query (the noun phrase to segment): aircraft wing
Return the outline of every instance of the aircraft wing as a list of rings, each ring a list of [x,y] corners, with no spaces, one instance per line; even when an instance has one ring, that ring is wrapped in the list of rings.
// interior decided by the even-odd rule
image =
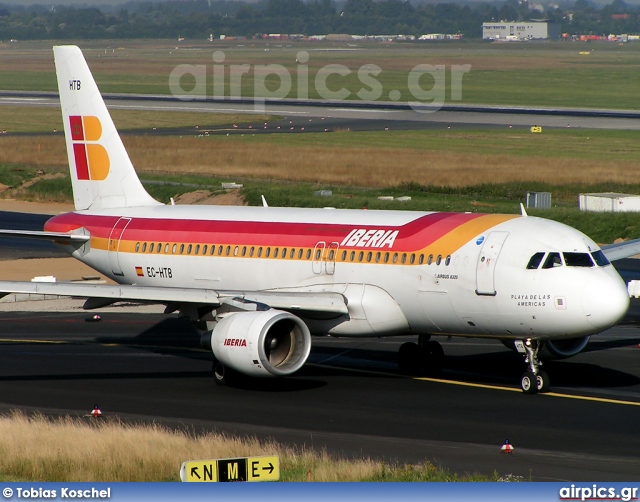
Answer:
[[[628,241],[616,244],[607,245],[600,247],[609,261],[614,261],[636,255],[640,253],[640,239],[636,239],[634,240]]]
[[[0,281],[0,298],[12,293],[54,295],[87,298],[85,309],[98,308],[121,301],[130,301],[166,304],[192,304],[218,306],[233,300],[243,300],[249,303],[261,303],[273,308],[291,311],[310,311],[337,314],[348,314],[345,296],[338,293],[326,292],[295,292],[245,291],[221,291],[193,288],[155,287],[130,285],[110,285],[100,284],[35,282],[19,281]]]

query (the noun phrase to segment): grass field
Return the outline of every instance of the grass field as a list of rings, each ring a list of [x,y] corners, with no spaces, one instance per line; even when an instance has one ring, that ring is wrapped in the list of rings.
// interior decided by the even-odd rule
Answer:
[[[213,127],[230,124],[244,124],[252,121],[257,122],[273,121],[277,118],[269,115],[220,114],[189,112],[179,112],[167,113],[159,111],[111,109],[110,113],[118,130],[124,132],[134,131],[142,133],[150,133],[155,129],[178,128],[192,128],[195,134],[198,128]],[[0,130],[6,130],[11,133],[47,133],[63,130],[61,111],[58,107],[10,106],[2,106],[0,117]]]
[[[86,482],[137,481],[179,481],[179,469],[183,461],[258,456],[278,456],[280,464],[280,481],[496,481],[501,480],[518,481],[512,476],[499,477],[497,473],[491,479],[474,473],[459,475],[437,468],[428,462],[418,465],[390,465],[369,459],[351,460],[334,457],[325,452],[283,446],[273,442],[262,442],[252,438],[243,439],[214,433],[198,434],[181,430],[171,430],[160,425],[124,424],[116,420],[84,419],[69,417],[53,420],[40,416],[29,417],[21,413],[0,416],[0,481],[82,481]]]
[[[225,94],[230,95],[230,75],[232,65],[250,64],[250,72],[241,79],[241,96],[253,97],[255,88],[254,75],[263,73],[256,65],[278,64],[286,68],[293,81],[288,98],[303,97],[298,91],[297,72],[308,72],[309,86],[303,86],[311,99],[321,97],[316,81],[317,71],[328,64],[344,65],[350,72],[347,76],[333,75],[327,79],[329,91],[349,90],[349,99],[359,99],[357,91],[372,92],[371,81],[358,75],[358,70],[365,65],[376,65],[381,72],[373,78],[379,85],[380,100],[388,100],[390,91],[399,91],[401,100],[421,100],[418,91],[409,87],[409,74],[418,64],[444,65],[445,71],[439,74],[445,83],[447,103],[451,102],[530,106],[552,106],[640,109],[640,96],[637,92],[636,77],[640,68],[640,44],[584,43],[565,43],[561,42],[498,44],[464,42],[440,44],[315,43],[310,42],[280,43],[257,41],[218,42],[200,45],[187,42],[101,41],[79,43],[83,49],[102,92],[122,92],[170,94],[169,75],[179,64],[204,65],[207,71],[206,94],[213,95],[213,51],[223,51],[226,79]],[[0,89],[56,91],[56,81],[50,42],[21,42],[0,45]],[[462,77],[462,101],[451,100],[452,65],[470,65],[471,70]],[[280,79],[273,74],[264,81],[269,92],[280,88]],[[435,79],[428,75],[419,79],[419,87],[427,92],[432,88]],[[295,62],[301,50],[309,54],[305,68]],[[194,78],[184,77],[183,86],[186,91],[196,83]]]
[[[458,187],[521,182],[544,183],[557,186],[561,195],[564,185],[605,186],[640,185],[639,143],[634,132],[559,130],[550,130],[534,135],[525,130],[483,131],[399,131],[217,136],[126,136],[123,140],[136,167],[141,172],[160,171],[185,174],[193,173],[220,176],[373,187],[395,187],[408,183],[430,186]],[[0,164],[67,168],[67,159],[63,136],[1,137]]]

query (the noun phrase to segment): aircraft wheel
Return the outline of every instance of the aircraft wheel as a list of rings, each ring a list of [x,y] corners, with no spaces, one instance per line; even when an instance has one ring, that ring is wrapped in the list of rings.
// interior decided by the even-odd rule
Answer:
[[[550,382],[549,375],[545,371],[539,370],[536,376],[536,382],[537,392],[542,393],[548,392],[550,389]]]
[[[213,373],[214,381],[216,385],[224,386],[228,385],[233,382],[234,374],[233,370],[226,367],[223,364],[216,360],[214,360],[213,365]]]
[[[538,391],[537,384],[537,378],[532,371],[528,371],[523,374],[521,381],[521,385],[522,391],[526,394],[534,394]]]
[[[435,341],[429,341],[426,346],[427,356],[427,372],[432,375],[436,375],[440,374],[443,368],[444,364],[444,352],[442,348],[441,344]]]
[[[420,350],[418,344],[412,342],[408,342],[401,345],[398,351],[397,360],[400,372],[410,375],[415,375],[419,374],[422,368],[422,355]]]

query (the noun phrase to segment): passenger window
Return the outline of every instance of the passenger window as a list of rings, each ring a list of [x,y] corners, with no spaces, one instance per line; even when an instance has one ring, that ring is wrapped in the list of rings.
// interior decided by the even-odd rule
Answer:
[[[410,264],[414,264],[415,260],[415,254],[411,254],[410,259]]]
[[[368,252],[367,255],[367,262],[371,262],[372,258],[372,252]]]
[[[389,252],[385,253],[384,259],[384,263],[388,263],[389,259],[389,253],[387,253]]]
[[[234,247],[234,253],[233,251],[234,256],[238,256],[239,252],[239,247],[237,246]]]
[[[562,260],[559,253],[555,252],[551,252],[553,253],[549,253],[542,267],[544,269],[549,269],[562,266]]]
[[[167,254],[168,254],[169,250],[169,243],[167,243],[165,244],[164,253]]]
[[[592,256],[594,260],[597,265],[603,267],[609,265],[610,265],[610,263],[606,256],[601,249],[592,253]]]
[[[196,245],[195,250],[195,254],[198,255],[200,251],[200,245]]]
[[[140,248],[140,242],[137,242],[135,247],[135,251],[136,253],[139,252]]]
[[[398,254],[396,253],[394,253],[392,261],[393,263],[397,263],[398,259]]]
[[[252,257],[253,257],[254,253],[254,249],[256,249],[252,246],[249,251],[249,256]]]
[[[335,251],[333,250],[331,250],[329,254],[328,260],[331,261],[333,261],[335,256]]]
[[[242,251],[242,255],[243,257],[246,256],[247,249],[246,246],[243,246]]]
[[[283,248],[282,253],[282,258],[285,258],[286,259],[287,252],[287,248]]]
[[[154,249],[154,243],[151,243],[149,248],[149,252],[152,253],[153,253]]]
[[[545,253],[543,252],[538,252],[533,255],[530,259],[528,264],[526,268],[531,270],[536,269],[538,268],[543,258]]]
[[[190,255],[192,251],[192,245],[190,244],[187,249],[187,254],[189,254]]]
[[[347,252],[343,250],[342,254],[341,261],[346,261],[346,258]]]
[[[442,256],[440,255],[438,255],[436,261],[436,265],[440,265],[442,260]]]
[[[401,263],[403,264],[407,263],[406,262],[407,255],[405,254],[402,255]]]
[[[361,262],[363,261],[364,254],[365,253],[361,251],[358,256],[358,261]]]
[[[160,253],[161,251],[162,244],[161,243],[157,243],[157,253]]]
[[[258,248],[258,252],[257,256],[260,257],[262,256],[262,252],[263,248],[261,247]]]
[[[430,254],[427,261],[428,265],[431,265],[433,262],[433,256],[434,255]]]
[[[293,259],[295,256],[295,249],[292,248],[290,251],[290,259]]]
[[[307,249],[306,255],[306,259],[309,260],[311,256],[311,249]]]
[[[351,251],[350,257],[350,261],[352,262],[355,261],[355,251]]]
[[[202,255],[206,255],[208,250],[208,246],[206,245],[205,244],[202,250]]]
[[[218,255],[222,255],[223,253],[223,247],[221,244],[218,249]]]
[[[316,261],[320,260],[321,256],[321,250],[319,249],[317,249],[315,255],[315,259]]]
[[[565,262],[567,266],[576,267],[593,267],[594,265],[593,261],[591,260],[591,256],[587,253],[564,252],[563,254]]]
[[[298,259],[302,259],[303,253],[303,249],[299,249],[298,252]]]
[[[267,247],[265,251],[265,257],[269,258],[270,256],[271,251],[270,247]]]
[[[231,252],[231,248],[232,247],[228,246],[226,248],[226,256],[229,256]]]
[[[424,255],[422,254],[420,254],[419,259],[419,263],[421,266],[424,262]]]
[[[172,253],[175,254],[176,254],[177,248],[177,244],[174,243],[172,249]]]
[[[452,256],[448,255],[445,260],[445,266],[449,266],[451,261],[451,257]]]
[[[185,245],[183,244],[181,244],[180,249],[180,254],[183,254],[184,252]]]
[[[147,242],[143,243],[142,248],[142,252],[145,253],[147,248],[147,243],[145,243]]]

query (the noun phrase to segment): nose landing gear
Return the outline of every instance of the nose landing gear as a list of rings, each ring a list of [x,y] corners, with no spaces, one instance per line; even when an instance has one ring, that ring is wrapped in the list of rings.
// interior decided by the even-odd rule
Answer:
[[[528,366],[528,370],[521,376],[521,387],[523,392],[527,394],[531,394],[548,392],[550,388],[550,382],[548,374],[544,370],[540,369],[541,363],[538,357],[538,352],[542,345],[540,341],[536,339],[526,339],[524,342],[520,341],[516,341],[516,346],[519,352],[525,352],[525,362]]]

